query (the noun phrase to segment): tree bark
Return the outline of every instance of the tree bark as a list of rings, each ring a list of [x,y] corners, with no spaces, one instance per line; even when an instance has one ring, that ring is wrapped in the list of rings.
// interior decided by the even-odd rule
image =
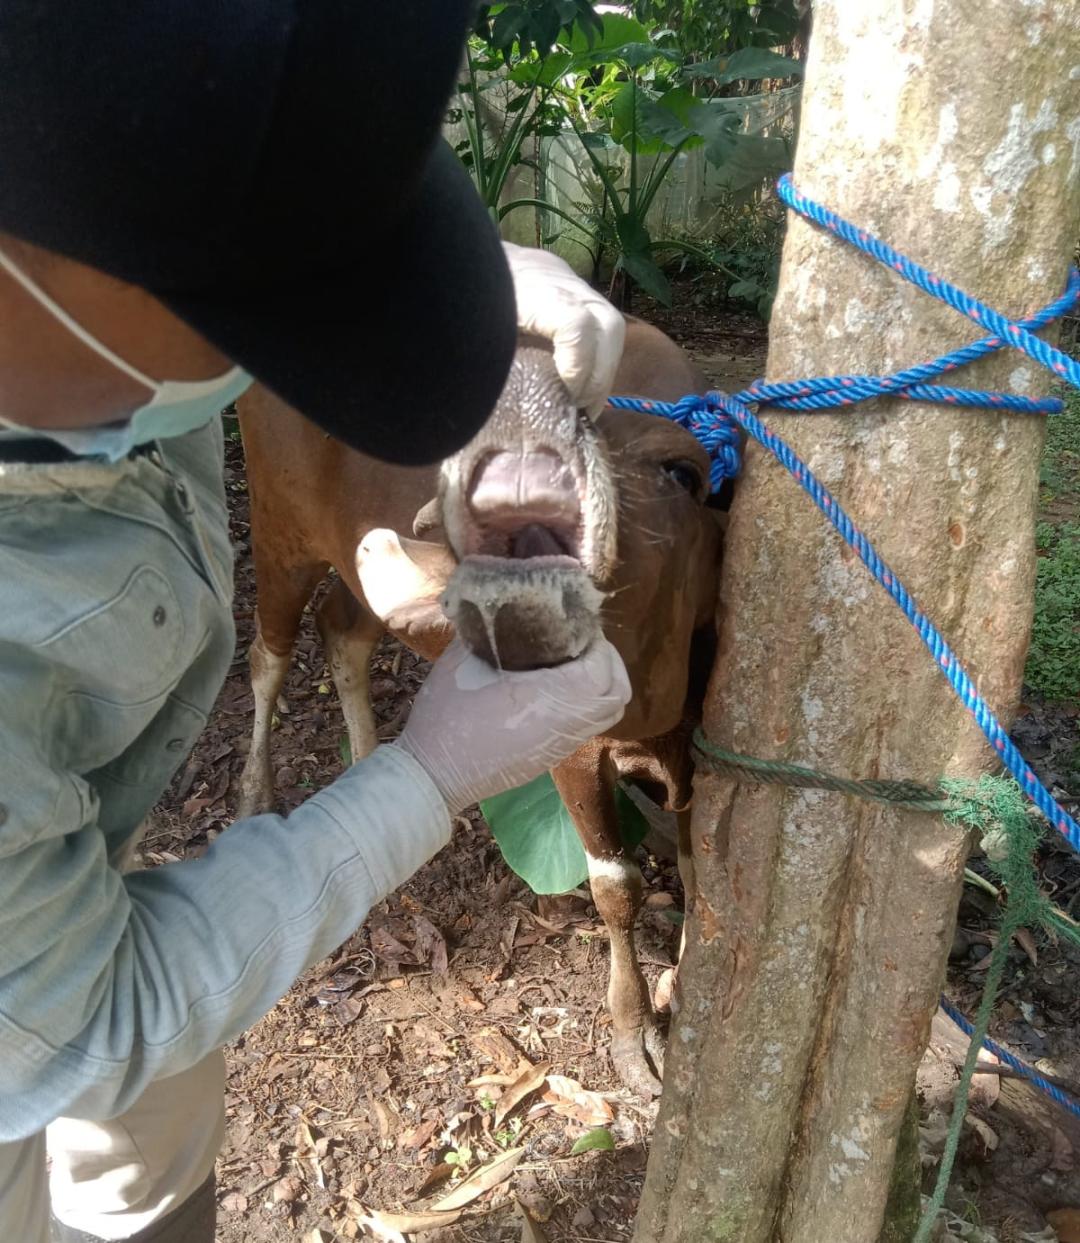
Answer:
[[[965,837],[932,815],[893,810],[830,793],[755,786],[700,773],[696,785],[693,837],[699,885],[681,974],[683,997],[669,1047],[664,1093],[635,1236],[636,1243],[874,1243],[882,1229],[897,1141],[943,975],[967,853]],[[817,0],[795,177],[800,189],[1005,313],[1026,314],[1061,293],[1076,232],[1080,97],[1080,6],[1070,0]],[[935,780],[993,768],[988,746],[903,617],[781,467],[751,444],[729,528],[719,620],[722,641],[707,700],[705,729],[719,745],[759,757],[791,760],[847,775]],[[1018,696],[1030,627],[1041,419],[880,400],[841,415],[764,416],[830,488],[948,638],[993,708],[1008,717]],[[974,339],[972,325],[882,267],[801,220],[791,219],[772,324],[768,372],[771,379],[892,371]],[[965,370],[958,384],[1032,394],[1045,392],[1048,378],[1022,355],[1007,352]]]

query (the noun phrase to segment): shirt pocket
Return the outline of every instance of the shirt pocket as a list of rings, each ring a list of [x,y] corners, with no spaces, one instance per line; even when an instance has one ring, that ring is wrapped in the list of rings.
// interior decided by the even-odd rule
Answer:
[[[110,704],[134,706],[155,700],[172,687],[188,663],[186,649],[187,627],[179,600],[169,580],[154,566],[144,564],[133,569],[118,593],[74,617],[35,645],[54,665],[73,671],[75,693]]]
[[[110,598],[82,612],[38,644],[37,649],[59,673],[66,691],[57,723],[56,754],[67,768],[85,777],[136,751],[140,736],[159,716],[198,649],[176,593],[168,579],[155,566],[141,565],[132,570],[123,586]],[[183,736],[190,734],[192,726],[186,721]],[[199,646],[206,634],[197,635]]]
[[[104,801],[107,797],[106,786],[110,784],[131,789],[152,788],[155,800],[171,780],[180,764],[189,754],[206,724],[207,715],[175,694],[167,696],[156,714],[141,730],[135,744],[89,775],[90,782],[98,788]]]

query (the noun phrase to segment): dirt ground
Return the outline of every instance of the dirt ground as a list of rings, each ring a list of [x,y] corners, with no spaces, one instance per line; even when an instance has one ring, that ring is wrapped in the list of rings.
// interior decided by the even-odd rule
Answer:
[[[457,1223],[420,1236],[437,1243],[618,1243],[631,1235],[656,1108],[632,1097],[614,1079],[607,1053],[605,932],[586,891],[540,902],[509,872],[481,820],[461,818],[448,848],[372,913],[363,930],[305,975],[271,1013],[228,1049],[228,1138],[219,1163],[219,1242],[302,1240],[306,1243],[365,1237],[360,1221],[367,1211],[410,1212],[495,1162],[493,1189],[470,1203]],[[949,1202],[955,1214],[951,1237],[977,1240],[1046,1238],[1046,1212],[1074,1206],[1080,1229],[1080,1123],[1014,1080],[980,1077]],[[254,630],[254,591],[241,449],[234,440],[227,466],[236,553],[238,653],[210,725],[158,809],[143,854],[150,865],[199,854],[230,822],[253,709],[244,658]],[[1075,1086],[1080,1084],[1080,955],[1035,932],[1014,947],[992,1032],[1018,1054]],[[274,748],[280,809],[287,811],[342,770],[346,751],[339,706],[309,614],[277,713]],[[693,353],[715,385],[735,390],[764,372],[765,340],[760,324],[745,316],[641,309]],[[1042,777],[1075,803],[1079,705],[1048,706],[1028,697],[1015,736]],[[638,929],[642,961],[652,984],[675,958],[681,895],[674,865],[641,851],[648,900]],[[948,986],[958,1006],[973,1014],[994,926],[992,897],[967,887]],[[924,1164],[929,1181],[940,1152],[962,1045],[940,1022],[922,1074]],[[377,653],[371,688],[382,739],[397,735],[424,672],[423,663],[386,641]],[[1048,842],[1038,861],[1044,888],[1061,908],[1080,918],[1080,865],[1064,850]],[[571,1155],[573,1142],[602,1126],[616,1148]],[[529,1084],[542,1086],[512,1105]]]

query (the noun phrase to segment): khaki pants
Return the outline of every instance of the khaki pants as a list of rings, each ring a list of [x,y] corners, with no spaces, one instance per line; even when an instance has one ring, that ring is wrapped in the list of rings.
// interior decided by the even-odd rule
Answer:
[[[202,1184],[211,1172],[224,1135],[224,1057],[219,1050],[178,1076],[156,1081],[124,1115],[103,1123],[60,1118],[44,1132],[18,1143],[0,1144],[0,1239],[5,1243],[49,1243],[49,1208],[61,1222],[104,1240],[126,1240],[175,1209]],[[46,1154],[52,1163],[47,1174]]]

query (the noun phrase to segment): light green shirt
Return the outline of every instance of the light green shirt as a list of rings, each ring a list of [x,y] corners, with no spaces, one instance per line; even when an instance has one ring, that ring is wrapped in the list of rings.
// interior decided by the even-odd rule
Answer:
[[[116,862],[200,734],[233,655],[230,551],[221,468],[221,428],[215,423],[160,446],[160,451],[109,466],[89,461],[42,466],[0,466],[0,1142],[25,1138],[61,1115],[104,1119],[126,1110],[152,1079],[178,1073],[238,1034],[271,1008],[303,970],[352,935],[374,902],[401,883],[450,838],[446,806],[421,768],[401,750],[383,746],[286,818],[266,814],[235,823],[197,860],[122,875]]]

